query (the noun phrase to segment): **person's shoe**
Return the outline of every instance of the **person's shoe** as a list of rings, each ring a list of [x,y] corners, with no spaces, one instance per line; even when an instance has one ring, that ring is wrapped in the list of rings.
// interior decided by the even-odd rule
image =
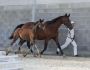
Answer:
[[[76,57],[78,57],[78,55],[73,55]]]

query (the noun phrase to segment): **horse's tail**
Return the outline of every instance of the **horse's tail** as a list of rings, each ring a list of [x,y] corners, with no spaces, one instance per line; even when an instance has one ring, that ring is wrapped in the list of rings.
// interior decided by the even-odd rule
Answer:
[[[20,28],[25,24],[21,24],[17,26],[14,30],[9,38],[9,39],[13,39],[13,35],[15,31],[19,28]]]

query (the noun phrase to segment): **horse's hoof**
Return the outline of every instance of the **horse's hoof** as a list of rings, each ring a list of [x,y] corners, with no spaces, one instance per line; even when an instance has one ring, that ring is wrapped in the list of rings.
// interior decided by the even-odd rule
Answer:
[[[15,54],[20,54],[21,52],[20,51],[16,51]]]
[[[56,51],[56,54],[59,55],[59,53],[60,52]]]
[[[40,55],[44,54],[42,53],[44,52],[40,52]]]
[[[26,57],[27,54],[24,54],[23,57]]]
[[[37,57],[36,53],[35,55],[34,53],[33,57]]]
[[[41,58],[41,54],[40,53],[35,55],[37,55],[37,56]]]
[[[74,57],[79,57],[79,55],[74,55]]]
[[[14,53],[17,54],[17,52]]]
[[[15,54],[18,54],[18,52],[15,52]]]
[[[6,56],[10,53],[8,52],[7,54],[6,52]]]
[[[7,48],[6,50],[5,48],[6,56],[7,56],[10,52],[9,48]]]
[[[30,50],[31,53],[33,53],[33,50]]]
[[[23,55],[23,57],[26,57],[29,53],[30,52],[25,52],[24,50]]]

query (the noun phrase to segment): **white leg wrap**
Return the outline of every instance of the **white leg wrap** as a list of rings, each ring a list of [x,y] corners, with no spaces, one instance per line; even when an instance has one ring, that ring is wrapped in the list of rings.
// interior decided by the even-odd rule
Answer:
[[[57,48],[57,52],[60,52],[59,48]]]

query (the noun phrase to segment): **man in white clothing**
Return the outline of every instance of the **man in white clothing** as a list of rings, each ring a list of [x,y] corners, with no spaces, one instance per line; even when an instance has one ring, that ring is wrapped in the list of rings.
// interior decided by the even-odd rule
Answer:
[[[67,47],[69,47],[67,46],[71,43],[73,46],[74,56],[78,56],[77,51],[77,45],[74,39],[75,35],[74,34],[74,28],[71,29],[71,31],[68,27],[68,34],[65,42],[61,47],[61,49],[63,49]],[[71,21],[71,23],[74,27],[74,23],[76,22]],[[60,50],[57,48],[57,54],[58,54]]]

